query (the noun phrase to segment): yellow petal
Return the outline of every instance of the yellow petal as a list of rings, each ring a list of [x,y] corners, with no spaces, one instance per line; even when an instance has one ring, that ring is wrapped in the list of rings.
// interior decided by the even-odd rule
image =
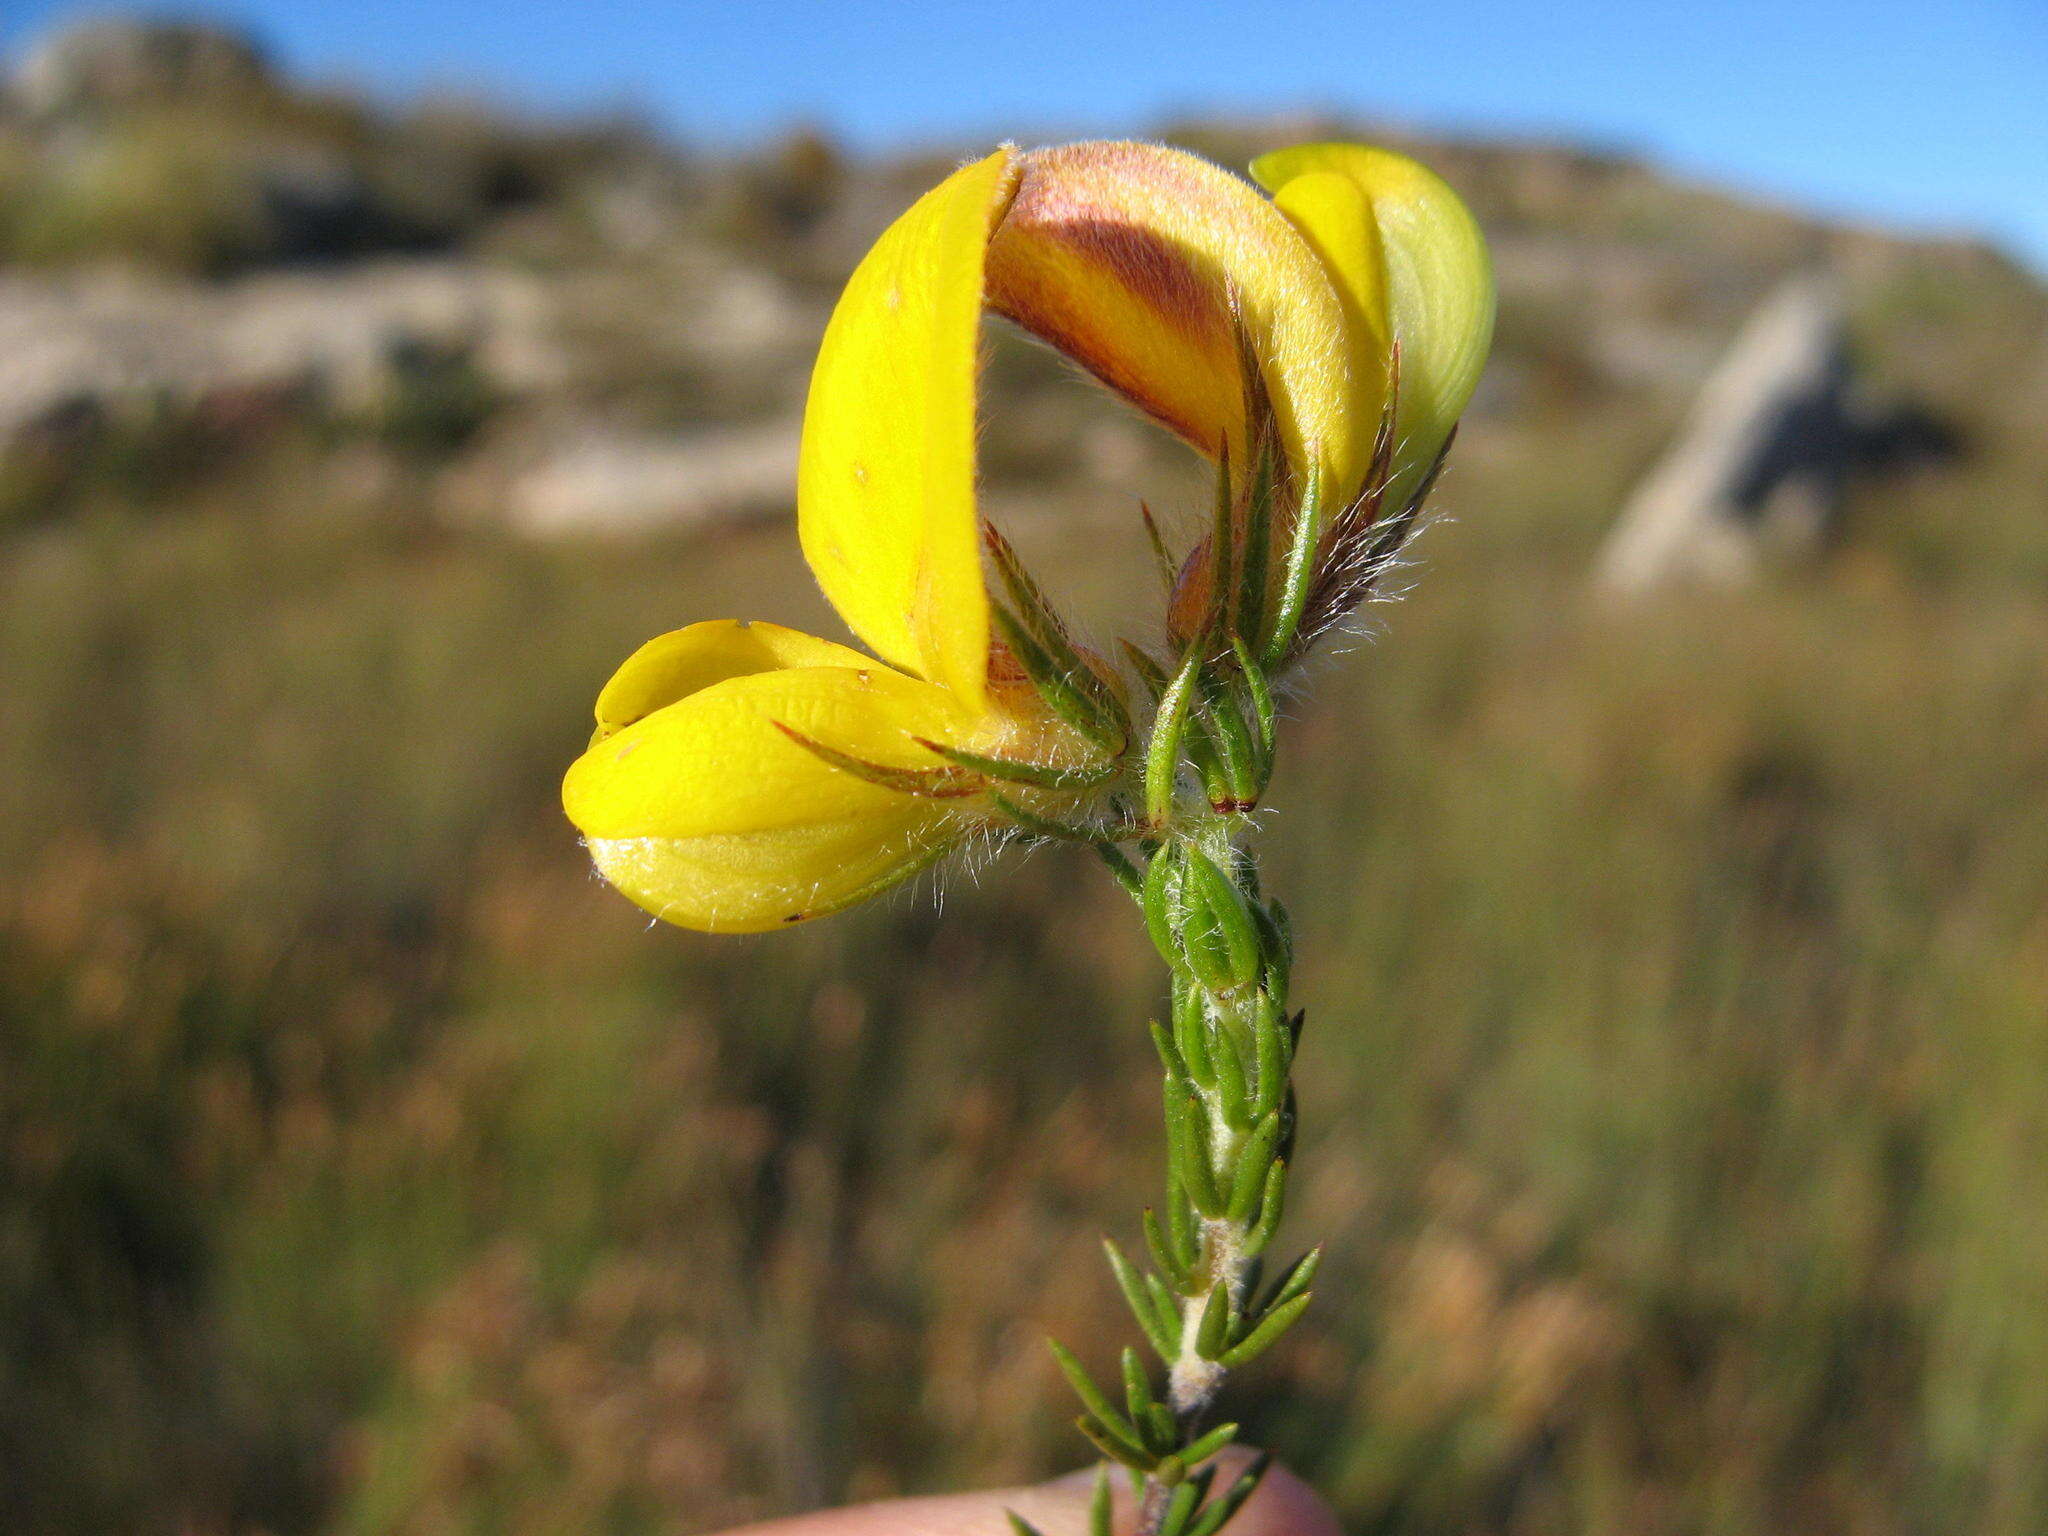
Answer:
[[[1385,263],[1379,231],[1367,196],[1352,178],[1328,172],[1310,172],[1279,186],[1273,199],[1323,263],[1342,302],[1347,320],[1353,411],[1359,431],[1376,430],[1384,408],[1390,356],[1390,336]],[[1344,506],[1359,487],[1348,480],[1330,486],[1331,505]]]
[[[706,931],[756,931],[832,911],[925,865],[966,832],[979,809],[979,801],[929,800],[891,791],[831,766],[784,734],[777,722],[841,752],[889,767],[935,768],[940,760],[911,738],[958,740],[971,721],[950,692],[871,663],[864,667],[806,666],[730,673],[596,739],[565,777],[562,800],[603,874],[626,895],[658,918]],[[772,626],[709,624],[664,637],[628,662],[605,695],[625,716],[639,701],[717,672],[721,659],[737,668],[763,658],[745,654],[752,644],[771,654],[858,654]]]
[[[872,659],[850,648],[775,624],[741,621],[705,621],[657,637],[640,647],[618,670],[603,689],[596,703],[597,740],[602,740],[670,704],[730,678],[794,667],[872,667]]]
[[[777,728],[779,724],[849,756],[888,767],[933,768],[942,764],[912,738],[961,741],[970,722],[949,692],[872,663],[867,668],[805,667],[731,677],[677,700],[594,744],[571,766],[564,783],[564,809],[587,837],[679,837],[752,832],[849,820],[900,810],[906,797],[829,766]]]
[[[1361,469],[1372,431],[1352,420],[1346,318],[1323,266],[1285,218],[1249,184],[1195,156],[1155,145],[1108,141],[1033,151],[1023,157],[1020,187],[991,247],[988,270],[989,306],[1060,350],[1213,459],[1229,441],[1243,463],[1242,393],[1230,306],[1234,293],[1259,358],[1289,452],[1298,466],[1319,451],[1328,472],[1346,481]]]
[[[1007,206],[1016,182],[1013,152],[1006,148],[957,172],[910,207],[883,235],[852,275],[827,328],[811,382],[800,457],[798,497],[801,545],[826,595],[855,633],[883,657],[953,691],[974,710],[984,706],[989,624],[975,500],[975,389],[984,264],[990,231]]]
[[[875,818],[757,833],[710,835],[684,839],[638,838],[590,838],[587,843],[595,865],[610,884],[655,917],[703,933],[737,933],[766,931],[838,911],[903,880],[945,853],[957,838],[957,826],[905,809],[895,819]]]
[[[1409,158],[1381,149],[1349,144],[1318,144],[1278,150],[1253,162],[1253,176],[1288,206],[1287,188],[1299,178],[1328,173],[1351,179],[1369,201],[1379,237],[1391,330],[1400,348],[1396,496],[1414,488],[1454,426],[1476,386],[1490,345],[1495,309],[1493,274],[1483,235],[1457,194],[1432,172]],[[1333,240],[1322,247],[1340,287],[1361,288],[1361,278],[1345,264],[1358,259]]]

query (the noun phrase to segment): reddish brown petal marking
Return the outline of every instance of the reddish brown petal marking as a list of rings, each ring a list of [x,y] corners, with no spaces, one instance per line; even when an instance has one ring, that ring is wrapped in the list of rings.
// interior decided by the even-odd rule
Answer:
[[[1218,373],[1232,366],[1232,335],[1227,283],[1214,261],[1143,222],[1142,197],[1160,197],[1194,208],[1214,195],[1174,160],[1148,146],[1097,144],[1036,152],[1026,158],[1018,193],[995,237],[988,269],[988,306],[1060,351],[1205,452],[1219,452],[1216,420],[1185,410],[1158,388],[1161,358],[1146,355],[1099,302],[1102,289],[1120,292],[1150,323],[1178,338],[1180,346],[1203,356]]]

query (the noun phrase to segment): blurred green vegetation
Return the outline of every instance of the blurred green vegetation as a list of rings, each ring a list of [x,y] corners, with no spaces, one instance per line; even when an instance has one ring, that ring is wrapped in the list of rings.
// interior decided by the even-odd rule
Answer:
[[[710,613],[824,622],[784,526],[702,539],[537,549],[421,517],[406,479],[355,505],[311,473],[328,446],[286,436],[145,493],[116,478],[8,547],[0,603],[0,1011],[8,1069],[0,1079],[0,1433],[8,1530],[685,1531],[823,1500],[1033,1475],[1074,1459],[1042,1330],[1105,1358],[1117,1317],[1093,1236],[1126,1230],[1158,1157],[1141,1023],[1159,985],[1120,898],[1085,860],[1048,852],[782,936],[720,941],[655,930],[589,878],[552,798],[598,682],[646,634]],[[1972,466],[1863,496],[1848,545],[1823,568],[1752,592],[1602,612],[1582,580],[1628,452],[1564,411],[1498,428],[1452,477],[1421,581],[1376,643],[1323,662],[1299,709],[1268,835],[1303,932],[1308,1146],[1293,1232],[1331,1242],[1330,1281],[1299,1342],[1234,1393],[1251,1429],[1324,1484],[1361,1532],[2031,1532],[2048,1520],[2048,1209],[2032,1196],[2048,1158],[2048,556],[2035,397],[1975,406]],[[1083,608],[1106,609],[1128,574],[1082,557],[1126,510],[1062,504],[1023,534]]]
[[[502,402],[454,361],[368,421],[209,426],[169,408],[0,465],[0,1499],[6,1532],[644,1533],[694,1530],[829,1501],[1044,1475],[1078,1459],[1045,1332],[1102,1364],[1125,1336],[1096,1235],[1129,1239],[1161,1158],[1144,1021],[1162,986],[1125,903],[1088,859],[1050,852],[965,868],[859,912],[756,940],[657,931],[592,879],[554,800],[600,682],[640,640],[702,616],[756,616],[831,629],[786,526],[536,545],[446,514],[443,475]],[[1586,576],[1617,499],[1671,425],[1676,398],[1619,391],[1586,363],[1583,295],[1509,309],[1494,386],[1449,475],[1410,598],[1375,613],[1386,633],[1320,660],[1295,706],[1266,837],[1301,934],[1306,1138],[1289,1238],[1331,1244],[1318,1303],[1288,1346],[1232,1387],[1232,1413],[1329,1492],[1353,1531],[1391,1536],[2035,1536],[2048,1521],[2048,674],[2048,391],[2042,291],[1996,264],[1937,250],[1858,287],[1859,342],[1874,386],[1907,390],[1963,433],[1962,459],[1859,489],[1839,548],[1750,591],[1603,607]],[[1060,472],[1078,453],[1056,413],[1005,439],[1006,409],[1060,387],[1036,353],[999,351],[992,372],[991,497],[1049,581],[1106,630],[1145,569],[1133,508]],[[754,169],[733,239],[764,243],[816,218],[830,160],[800,139]],[[1755,234],[1600,168],[1616,238],[1699,247]],[[1494,226],[1548,239],[1542,177],[1487,191]],[[174,264],[213,269],[220,244],[147,210],[134,226]],[[1695,302],[1730,320],[1757,291],[1701,257]]]

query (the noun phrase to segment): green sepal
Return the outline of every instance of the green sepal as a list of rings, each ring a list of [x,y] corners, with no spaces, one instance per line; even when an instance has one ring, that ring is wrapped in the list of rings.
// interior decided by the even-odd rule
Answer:
[[[1232,1313],[1227,1285],[1219,1279],[1211,1288],[1198,1323],[1194,1341],[1197,1353],[1205,1360],[1218,1360],[1228,1348]]]
[[[1020,620],[1001,604],[990,604],[990,615],[1004,642],[1048,707],[1068,724],[1111,757],[1121,756],[1129,742],[1128,717],[1118,702],[1112,710],[1103,701],[1114,701],[1114,695],[1077,656],[1072,658],[1071,666],[1045,649]],[[1076,681],[1085,676],[1091,683]]]
[[[1234,339],[1237,353],[1243,420],[1247,427],[1249,468],[1242,494],[1243,510],[1240,542],[1244,552],[1242,575],[1238,582],[1233,631],[1257,636],[1262,626],[1267,589],[1271,517],[1283,473],[1279,424],[1267,385],[1256,342],[1241,313],[1234,316]]]
[[[1204,728],[1189,732],[1185,743],[1190,763],[1200,779],[1203,798],[1212,808],[1226,807],[1235,803],[1235,791],[1230,777],[1215,749],[1210,732]]]
[[[1196,716],[1213,750],[1226,792],[1225,797],[1211,797],[1212,808],[1227,814],[1254,809],[1263,790],[1258,754],[1230,692],[1207,670],[1201,680],[1201,703]]]
[[[1044,1536],[1037,1528],[1011,1510],[1006,1509],[1004,1513],[1014,1536]]]
[[[1281,1132],[1281,1114],[1275,1109],[1259,1120],[1241,1148],[1225,1212],[1226,1219],[1241,1225],[1252,1217],[1274,1159]]]
[[[1277,493],[1276,455],[1271,435],[1262,434],[1265,438],[1258,453],[1244,513],[1241,546],[1244,554],[1237,589],[1234,620],[1230,627],[1233,638],[1242,635],[1258,636],[1263,626],[1269,574],[1272,511]]]
[[[1190,894],[1181,905],[1183,920],[1175,929],[1180,958],[1196,982],[1209,993],[1231,993],[1238,989],[1237,974],[1227,939],[1206,904]]]
[[[1388,388],[1367,468],[1352,502],[1330,519],[1324,543],[1333,550],[1342,548],[1364,528],[1373,528],[1376,535],[1383,526],[1381,516],[1389,487],[1396,444],[1397,403],[1399,394],[1400,350],[1398,343],[1389,349],[1388,363],[1389,373]],[[1372,565],[1369,554],[1365,560],[1341,560],[1336,563],[1354,572]]]
[[[990,605],[995,616],[1011,619],[1064,687],[1078,697],[1082,711],[1098,724],[1104,738],[1097,738],[1095,730],[1075,719],[1068,722],[1108,747],[1112,756],[1119,755],[1130,737],[1130,719],[1121,699],[1078,653],[1046,595],[1024,567],[1015,550],[993,525],[984,521],[983,532],[991,563],[1016,610],[1013,616],[1000,604]],[[1036,684],[1041,682],[1036,670],[1019,655]]]
[[[1177,861],[1182,871],[1181,880],[1167,888],[1173,899],[1167,907],[1177,956],[1200,987],[1211,993],[1231,993],[1240,986],[1232,938],[1225,928],[1230,912],[1226,905],[1221,921],[1204,895],[1194,866],[1205,861],[1198,852],[1182,843]]]
[[[1125,891],[1135,899],[1142,901],[1142,875],[1127,855],[1110,842],[1094,840],[1091,845],[1112,876]]]
[[[1332,520],[1323,537],[1322,566],[1291,648],[1296,653],[1306,648],[1306,641],[1351,611],[1370,594],[1412,532],[1447,459],[1456,431],[1455,425],[1418,484],[1388,516],[1383,516],[1393,479],[1391,468],[1395,454],[1394,405],[1398,392],[1399,347],[1393,349],[1387,410],[1383,413],[1371,463],[1358,496]]]
[[[1073,767],[1034,763],[1025,760],[981,754],[914,736],[917,743],[958,767],[997,781],[1052,789],[1083,789],[1097,787],[1113,780],[1121,770],[1119,764],[1112,761]]]
[[[928,769],[904,768],[873,763],[843,752],[813,738],[780,720],[770,721],[783,735],[833,768],[872,784],[900,793],[931,799],[959,798],[975,794],[985,787],[985,781],[975,774],[953,766]]]
[[[987,792],[991,804],[1032,838],[1045,841],[1078,842],[1100,846],[1105,842],[1102,834],[1090,828],[1044,816],[1019,804],[1000,791],[991,789]]]
[[[1288,1330],[1310,1303],[1313,1293],[1305,1291],[1265,1313],[1243,1338],[1215,1358],[1227,1369],[1236,1369],[1254,1360],[1274,1343]]]
[[[1149,935],[1156,949],[1178,976],[1182,970],[1176,908],[1180,905],[1175,887],[1179,861],[1177,846],[1169,846],[1153,856],[1148,862],[1141,885],[1140,900]]]
[[[1156,705],[1170,681],[1165,670],[1150,654],[1127,639],[1119,639],[1118,643]]]
[[[1449,442],[1420,483],[1414,495],[1389,518],[1375,522],[1370,538],[1358,557],[1361,570],[1374,575],[1405,543],[1447,458]]]
[[[1168,844],[1145,862],[1145,883],[1139,887],[1139,905],[1145,909],[1145,929],[1159,955],[1180,976],[1180,919],[1182,915],[1182,867],[1180,863],[1180,844]]]
[[[1252,707],[1252,714],[1266,774],[1270,775],[1277,738],[1277,709],[1265,669],[1254,658],[1242,636],[1233,635],[1231,641]]]
[[[1446,461],[1457,432],[1455,425],[1420,481],[1389,517],[1384,515],[1395,449],[1395,399],[1398,383],[1390,385],[1387,407],[1382,416],[1370,466],[1357,499],[1334,520],[1325,541],[1331,552],[1326,571],[1312,596],[1306,624],[1318,629],[1352,609],[1369,594],[1411,533]],[[1389,362],[1398,374],[1398,347]]]
[[[1146,756],[1145,779],[1145,803],[1148,820],[1157,827],[1165,825],[1171,814],[1182,743],[1208,639],[1200,635],[1189,647],[1184,661],[1161,695]]]
[[[1231,626],[1234,591],[1234,559],[1237,537],[1229,445],[1226,439],[1219,453],[1217,487],[1212,504],[1212,526],[1209,540],[1212,614],[1226,632]]]
[[[1090,1536],[1112,1536],[1113,1502],[1107,1467],[1098,1467],[1090,1508]]]
[[[1261,660],[1266,673],[1276,673],[1289,657],[1306,608],[1315,575],[1323,528],[1320,462],[1310,464],[1306,485],[1296,513],[1283,572],[1279,605]]]
[[[1149,505],[1141,500],[1139,506],[1142,521],[1167,593],[1171,595],[1178,579],[1179,562],[1174,560],[1167,548],[1163,534]]]

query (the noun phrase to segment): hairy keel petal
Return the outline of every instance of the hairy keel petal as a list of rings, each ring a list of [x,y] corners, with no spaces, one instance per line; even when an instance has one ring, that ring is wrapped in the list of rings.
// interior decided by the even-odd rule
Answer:
[[[894,815],[753,833],[703,835],[690,838],[589,838],[588,846],[596,867],[609,883],[653,916],[686,928],[713,933],[762,932],[838,911],[903,880],[945,853],[959,837],[960,824],[908,799]]]
[[[1213,459],[1229,444],[1237,463],[1246,462],[1243,396],[1233,324],[1233,298],[1258,355],[1290,455],[1299,469],[1313,450],[1339,475],[1352,475],[1370,439],[1351,417],[1346,322],[1339,300],[1320,262],[1282,215],[1249,184],[1189,153],[1139,142],[1080,143],[1025,154],[1017,196],[996,234],[988,262],[989,307],[1055,347]]]

